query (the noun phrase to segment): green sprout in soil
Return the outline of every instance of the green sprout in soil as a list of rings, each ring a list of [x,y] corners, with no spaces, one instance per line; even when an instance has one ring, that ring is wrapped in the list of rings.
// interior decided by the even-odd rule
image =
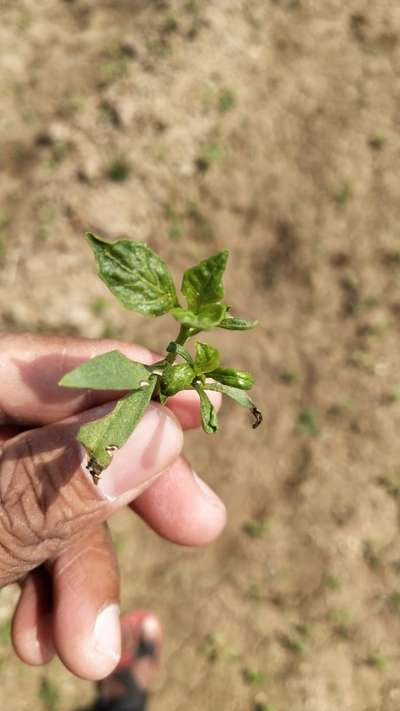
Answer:
[[[387,660],[379,650],[374,650],[369,653],[366,659],[367,665],[373,668],[382,670],[385,668]]]
[[[321,586],[326,589],[331,591],[335,591],[340,590],[341,586],[341,582],[337,576],[327,573],[323,573],[321,581]]]
[[[400,471],[396,470],[398,471],[390,472],[378,480],[380,484],[384,487],[388,494],[395,498],[400,498]]]
[[[300,375],[298,371],[294,369],[285,369],[287,370],[282,370],[279,374],[279,380],[283,383],[289,385],[294,384],[298,382],[300,378]]]
[[[400,403],[400,385],[395,385],[387,395],[385,399],[388,404],[396,404]]]
[[[304,624],[300,624],[292,627],[290,631],[286,634],[281,634],[280,639],[282,646],[293,653],[301,655],[305,653],[307,644],[306,642],[310,640],[312,631],[310,625]]]
[[[316,437],[320,434],[320,430],[317,422],[315,412],[310,408],[307,407],[299,412],[296,423],[296,429],[297,433],[301,436],[308,437]]]
[[[43,676],[40,681],[39,691],[38,694],[43,706],[44,711],[55,711],[59,706],[59,702],[60,698],[59,693],[55,684],[51,681],[49,677]]]
[[[221,92],[218,99],[218,108],[220,113],[225,113],[231,111],[235,107],[237,102],[236,97],[234,91],[228,88],[224,88]]]
[[[223,660],[230,662],[236,661],[241,655],[239,650],[226,644],[223,638],[220,634],[208,634],[198,651],[203,656],[211,663],[214,663],[218,661]]]
[[[394,591],[394,592],[390,594],[387,598],[387,603],[389,608],[393,613],[398,614],[400,613],[400,592],[398,591]]]
[[[121,156],[122,157],[117,157],[111,161],[107,167],[106,172],[106,176],[110,181],[115,182],[122,182],[126,181],[129,177],[131,172],[131,166],[129,162],[126,158]]]
[[[269,526],[269,522],[265,519],[248,519],[243,525],[243,530],[249,537],[254,539],[259,538],[263,538],[268,532]]]
[[[262,671],[248,668],[242,670],[242,675],[245,682],[250,685],[263,685],[268,681],[268,677],[266,673]]]
[[[146,365],[131,360],[117,350],[93,358],[66,374],[59,383],[64,387],[100,390],[127,391],[110,414],[96,421],[87,423],[80,428],[77,438],[84,446],[89,456],[87,468],[96,484],[102,472],[110,464],[114,453],[125,443],[141,419],[151,400],[165,404],[170,397],[184,390],[195,390],[199,396],[202,425],[205,433],[215,433],[219,427],[216,413],[206,391],[215,391],[227,396],[249,410],[254,418],[253,429],[262,423],[261,413],[246,393],[255,381],[250,373],[221,365],[220,352],[214,347],[201,341],[195,341],[195,356],[184,347],[187,341],[201,332],[219,328],[237,331],[243,331],[253,328],[257,322],[231,316],[229,305],[223,304],[224,290],[222,281],[229,253],[226,249],[186,270],[183,276],[181,291],[186,300],[187,306],[181,306],[171,275],[165,263],[145,243],[123,239],[110,242],[88,233],[86,237],[95,255],[99,276],[123,306],[145,316],[154,317],[169,314],[180,324],[179,332],[175,339],[168,344],[164,358],[157,363]]]
[[[344,640],[348,640],[351,638],[353,629],[353,618],[351,612],[345,609],[334,609],[329,612],[328,617],[329,621],[333,623],[334,633],[339,637]]]
[[[378,540],[368,539],[363,542],[363,558],[364,560],[370,568],[370,569],[375,571],[380,569],[383,565],[382,555],[383,551],[383,546]]]

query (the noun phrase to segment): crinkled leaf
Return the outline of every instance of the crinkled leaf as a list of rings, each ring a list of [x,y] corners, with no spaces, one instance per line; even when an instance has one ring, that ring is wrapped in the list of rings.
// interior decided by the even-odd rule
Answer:
[[[127,308],[148,316],[158,316],[167,312],[178,305],[176,290],[171,276],[166,265],[146,244],[137,241],[123,240],[109,242],[87,232],[86,236],[95,255],[99,275],[119,301]]]
[[[181,290],[187,300],[189,309],[195,313],[198,313],[201,307],[206,304],[212,304],[221,301],[224,295],[224,290],[222,280],[223,275],[229,254],[229,250],[224,250],[214,255],[185,271],[183,278]]]
[[[182,358],[192,367],[194,367],[194,362],[192,357],[190,353],[181,345],[174,341],[171,341],[166,349],[168,353],[180,355],[179,356]]]
[[[208,374],[210,377],[219,382],[226,385],[243,390],[250,390],[254,384],[254,379],[251,373],[233,368],[217,368]]]
[[[210,304],[201,308],[197,314],[193,312],[179,307],[175,308],[170,312],[172,316],[182,324],[199,330],[208,330],[218,325],[224,318],[226,311],[225,305],[221,304]]]
[[[141,419],[149,403],[156,383],[156,376],[150,376],[148,388],[135,390],[119,400],[112,412],[98,420],[87,423],[80,428],[77,438],[85,447],[90,457],[94,459],[98,466],[102,469],[106,468],[111,462],[111,454],[108,449],[119,448],[125,443]]]
[[[207,344],[200,342],[196,342],[196,352],[195,363],[194,365],[196,374],[208,373],[218,367],[220,359],[219,353],[217,349]]]
[[[145,366],[140,363],[132,361],[117,350],[115,350],[91,359],[69,372],[60,380],[59,385],[71,388],[80,388],[104,390],[131,390],[139,388],[142,383],[148,382],[149,377],[149,373]]]
[[[215,433],[219,428],[217,415],[213,406],[202,386],[199,384],[194,385],[194,386],[199,395],[200,401],[200,408],[202,423],[203,430],[207,433]]]
[[[207,382],[206,387],[209,390],[216,391],[228,396],[242,406],[248,409],[253,415],[255,419],[253,426],[254,429],[260,425],[263,419],[262,414],[249,397],[245,393],[243,390],[219,383],[214,382],[214,383]]]
[[[219,327],[230,330],[237,330],[242,331],[251,329],[257,326],[258,321],[251,321],[243,319],[236,317],[227,317],[220,322]]]

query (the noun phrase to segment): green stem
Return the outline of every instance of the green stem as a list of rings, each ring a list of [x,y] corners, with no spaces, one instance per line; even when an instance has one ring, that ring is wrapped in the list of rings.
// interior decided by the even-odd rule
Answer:
[[[179,331],[177,338],[176,337],[175,342],[182,346],[183,346],[190,335],[190,327],[182,324]],[[176,360],[177,354],[175,353],[169,353],[166,358],[166,361],[171,364]]]
[[[182,324],[179,331],[177,338],[176,336],[175,342],[182,346],[185,345],[184,344],[191,334],[190,331],[191,331],[190,327]],[[158,401],[159,401],[161,381],[161,375],[157,375],[157,381],[153,393],[152,399]],[[173,364],[176,359],[177,355],[176,353],[168,353],[167,357],[161,362],[166,363]]]

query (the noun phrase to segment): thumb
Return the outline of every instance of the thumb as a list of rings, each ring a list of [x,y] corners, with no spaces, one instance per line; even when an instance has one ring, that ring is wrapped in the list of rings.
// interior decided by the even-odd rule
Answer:
[[[114,456],[111,465],[103,472],[99,485],[95,486],[86,468],[87,456],[75,437],[83,422],[100,418],[109,412],[113,405],[109,403],[58,423],[25,432],[7,442],[0,455],[0,586],[13,582],[47,560],[57,557],[67,546],[90,528],[102,522],[116,510],[136,498],[162,470],[169,466],[179,455],[183,442],[182,429],[174,416],[168,409],[152,403],[126,443]]]

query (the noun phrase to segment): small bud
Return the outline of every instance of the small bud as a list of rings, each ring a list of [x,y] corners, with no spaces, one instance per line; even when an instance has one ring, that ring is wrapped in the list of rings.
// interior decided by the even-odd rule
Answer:
[[[225,385],[226,385],[244,390],[250,390],[254,383],[254,378],[250,373],[230,368],[219,368],[207,374],[215,380]]]
[[[167,365],[164,369],[161,381],[161,385],[162,393],[167,396],[173,395],[190,386],[195,376],[193,369],[186,363],[175,365]]]

